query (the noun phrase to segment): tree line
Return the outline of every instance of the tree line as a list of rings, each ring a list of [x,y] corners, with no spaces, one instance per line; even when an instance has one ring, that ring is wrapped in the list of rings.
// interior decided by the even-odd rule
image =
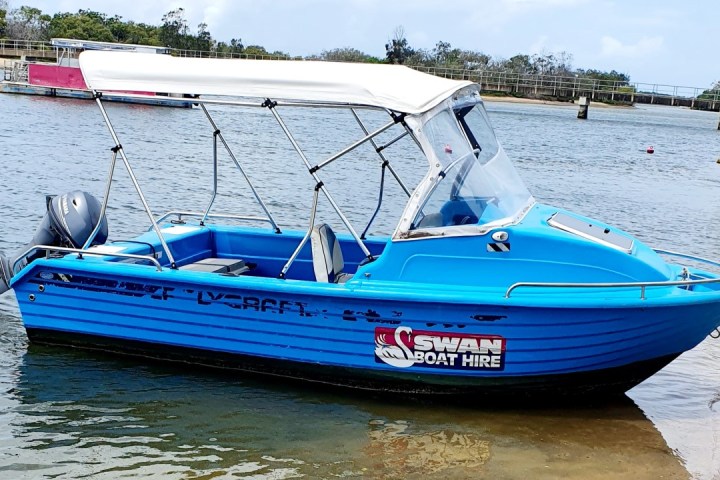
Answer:
[[[163,46],[178,49],[205,51],[220,54],[271,55],[281,57],[290,57],[288,53],[280,51],[268,51],[261,45],[244,45],[239,35],[228,41],[218,41],[213,38],[206,23],[200,23],[194,31],[189,25],[183,8],[173,9],[163,16],[159,25],[153,25],[126,20],[118,15],[111,16],[97,11],[81,9],[76,13],[65,12],[52,15],[45,14],[38,8],[27,6],[10,9],[7,0],[0,0],[0,38],[47,41],[53,38],[70,38],[74,39]],[[420,66],[485,71],[509,72],[528,75],[554,75],[616,82],[620,85],[628,85],[631,78],[622,72],[574,68],[572,64],[573,56],[569,52],[545,53],[530,55],[518,54],[508,59],[489,55],[480,51],[462,49],[454,47],[448,42],[438,41],[433,49],[413,48],[409,43],[402,27],[397,27],[385,45],[385,56],[381,58],[370,55],[351,47],[330,49],[304,58],[314,60],[404,64]],[[720,88],[720,81],[710,88],[715,90]]]
[[[214,40],[205,23],[200,23],[194,32],[189,25],[183,8],[178,8],[167,13],[162,17],[160,25],[138,23],[131,20],[126,21],[119,15],[112,16],[92,10],[80,9],[77,13],[63,12],[49,15],[34,7],[24,6],[14,9],[9,9],[8,0],[0,0],[0,38],[36,41],[48,41],[52,38],[68,38],[84,40],[159,46],[181,49],[253,55],[265,55],[288,56],[288,54],[280,51],[268,52],[264,47],[257,45],[244,46],[240,38],[234,38],[227,42]]]

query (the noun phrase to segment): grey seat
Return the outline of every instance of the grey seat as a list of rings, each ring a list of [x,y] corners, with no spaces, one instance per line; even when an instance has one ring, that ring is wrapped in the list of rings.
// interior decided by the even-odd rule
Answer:
[[[342,252],[337,238],[329,225],[323,224],[314,227],[311,233],[311,243],[313,267],[317,282],[338,283],[344,283],[352,277],[352,274],[343,273],[344,263]]]

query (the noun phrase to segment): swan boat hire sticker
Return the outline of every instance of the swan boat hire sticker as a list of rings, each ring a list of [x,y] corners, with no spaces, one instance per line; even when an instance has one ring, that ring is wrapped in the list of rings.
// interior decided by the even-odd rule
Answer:
[[[406,368],[411,366],[448,369],[479,370],[503,370],[505,362],[506,339],[496,335],[465,334],[414,330],[403,325],[396,328],[375,327],[375,361],[400,368]]]

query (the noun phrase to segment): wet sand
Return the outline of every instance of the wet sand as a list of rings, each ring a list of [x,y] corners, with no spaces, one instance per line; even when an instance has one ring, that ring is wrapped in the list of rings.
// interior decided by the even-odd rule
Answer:
[[[468,478],[543,479],[571,478],[584,479],[688,479],[690,475],[653,425],[629,399],[626,404],[579,410],[481,411],[452,412],[437,413],[437,429],[427,428],[434,423],[425,411],[421,423],[426,428],[416,429],[419,425],[411,420],[381,421],[370,422],[366,458],[360,459],[356,467],[369,460],[371,464],[360,469],[372,478],[404,478],[414,476],[425,478]],[[456,420],[442,428],[440,417],[447,419],[449,413]],[[467,476],[474,471],[475,477]]]

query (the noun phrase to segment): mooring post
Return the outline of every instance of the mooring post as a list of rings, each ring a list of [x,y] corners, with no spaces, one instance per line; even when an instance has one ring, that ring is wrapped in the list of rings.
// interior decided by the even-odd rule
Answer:
[[[577,116],[578,119],[587,119],[590,100],[587,96],[581,96],[578,100],[579,108]]]

